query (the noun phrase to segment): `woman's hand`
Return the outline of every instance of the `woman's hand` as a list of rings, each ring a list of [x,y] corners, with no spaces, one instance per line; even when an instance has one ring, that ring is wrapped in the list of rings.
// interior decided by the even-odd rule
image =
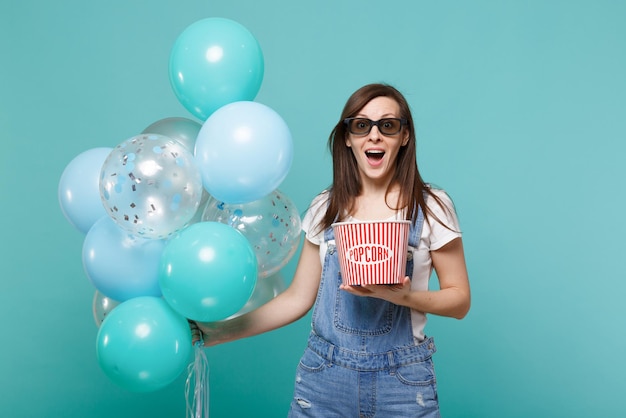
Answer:
[[[231,341],[236,338],[239,333],[247,327],[247,319],[244,315],[230,319],[207,323],[188,320],[190,325],[192,336],[192,344],[194,345],[199,342],[208,347]]]
[[[400,284],[386,285],[368,285],[354,286],[341,284],[340,289],[357,296],[379,298],[398,305],[404,305],[403,300],[407,299],[411,289],[411,281],[407,275]]]
[[[192,339],[192,344],[194,347],[197,343],[201,343],[203,346],[204,344],[203,334],[202,332],[199,328],[196,322],[193,321],[188,319],[188,322],[190,327]]]
[[[192,345],[194,346],[198,344],[205,346],[210,346],[218,344],[220,341],[220,335],[224,335],[225,322],[207,323],[198,323],[192,320],[188,320],[190,326],[192,338]]]
[[[358,296],[371,297],[376,297],[401,306],[406,306],[411,309],[425,313],[461,319],[466,315],[470,308],[471,298],[468,275],[464,257],[463,246],[461,238],[456,238],[437,250],[431,251],[432,262],[439,281],[439,290],[411,290],[411,284],[409,278],[405,277],[402,283],[398,285],[380,285],[350,286],[340,285],[341,289]]]

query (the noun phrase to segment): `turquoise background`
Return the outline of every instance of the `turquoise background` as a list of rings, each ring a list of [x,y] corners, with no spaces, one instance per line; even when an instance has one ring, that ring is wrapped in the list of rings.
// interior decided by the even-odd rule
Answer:
[[[175,39],[189,24],[206,17],[228,17],[246,26],[260,42],[265,58],[265,77],[256,100],[277,110],[290,126],[294,140],[294,164],[280,189],[303,211],[312,197],[330,182],[330,160],[324,142],[349,94],[365,82],[389,81],[405,93],[415,113],[418,136],[418,160],[425,179],[443,187],[454,197],[462,224],[473,293],[473,308],[464,321],[432,317],[426,329],[438,342],[436,364],[443,417],[625,417],[626,360],[624,234],[626,122],[626,3],[618,0],[442,1],[192,1],[4,1],[0,6],[0,189],[2,193],[0,271],[0,417],[183,417],[185,412],[184,375],[164,390],[146,394],[129,393],[110,382],[98,366],[95,351],[96,328],[92,314],[93,287],[84,274],[81,259],[82,235],[63,218],[56,196],[60,174],[73,157],[90,148],[117,145],[159,119],[174,116],[191,117],[174,96],[168,80],[168,56]],[[264,335],[206,350],[210,362],[211,417],[284,417],[290,401],[295,368],[306,343],[309,317],[287,327]],[[292,260],[283,271],[288,281],[295,266]]]

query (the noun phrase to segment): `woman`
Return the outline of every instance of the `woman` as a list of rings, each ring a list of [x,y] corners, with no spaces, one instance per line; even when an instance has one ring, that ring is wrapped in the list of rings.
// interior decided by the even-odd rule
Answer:
[[[214,324],[198,324],[206,345],[213,345],[269,331],[301,319],[313,306],[312,328],[307,347],[298,367],[290,417],[439,417],[435,375],[431,358],[435,350],[434,341],[424,335],[426,313],[462,319],[470,308],[470,290],[461,237],[452,202],[443,191],[433,189],[424,183],[417,168],[414,124],[408,104],[400,92],[387,84],[370,84],[359,89],[348,99],[339,121],[331,133],[328,144],[333,156],[333,185],[314,199],[302,222],[306,237],[292,282],[285,291],[263,306],[222,326]],[[398,285],[347,286],[342,284],[331,223],[339,221],[404,219],[412,220],[406,278]],[[428,290],[428,280],[434,267],[439,281],[439,290]]]

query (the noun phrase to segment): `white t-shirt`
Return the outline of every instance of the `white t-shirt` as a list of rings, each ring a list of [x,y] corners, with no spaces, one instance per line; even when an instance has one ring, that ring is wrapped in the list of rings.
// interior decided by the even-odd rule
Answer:
[[[414,267],[411,286],[412,290],[428,290],[428,284],[432,271],[432,261],[430,252],[439,249],[454,239],[461,236],[459,225],[452,201],[444,191],[439,189],[432,189],[433,193],[442,200],[448,210],[442,209],[433,198],[427,200],[427,206],[436,216],[451,229],[446,228],[435,219],[429,217],[424,221],[419,242],[417,248],[410,248],[413,254]],[[323,264],[329,242],[324,242],[324,231],[318,231],[317,225],[324,215],[327,205],[328,191],[324,191],[314,198],[302,221],[302,228],[306,235],[306,239],[320,247],[319,254],[321,263]],[[425,340],[424,329],[426,322],[426,314],[411,309],[411,314],[414,337],[419,341]],[[392,219],[402,220],[404,217],[402,212],[398,212]],[[345,221],[357,221],[353,218],[349,218]]]

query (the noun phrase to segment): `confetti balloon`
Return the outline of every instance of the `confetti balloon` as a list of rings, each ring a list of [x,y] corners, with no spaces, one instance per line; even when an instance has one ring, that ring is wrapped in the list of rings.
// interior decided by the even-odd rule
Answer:
[[[244,204],[228,204],[220,201],[210,196],[201,218],[205,221],[212,221],[224,223],[238,230],[247,238],[254,250],[258,264],[258,274],[259,278],[267,277],[275,273],[285,266],[298,248],[301,232],[301,221],[298,211],[290,198],[276,189],[267,196],[255,201]]]
[[[142,134],[130,138],[119,145],[110,153],[103,165],[100,178],[100,195],[107,213],[122,228],[132,234],[148,238],[165,238],[186,226],[196,213],[202,197],[203,189],[200,171],[196,164],[192,153],[182,144],[166,136],[157,134]]]

